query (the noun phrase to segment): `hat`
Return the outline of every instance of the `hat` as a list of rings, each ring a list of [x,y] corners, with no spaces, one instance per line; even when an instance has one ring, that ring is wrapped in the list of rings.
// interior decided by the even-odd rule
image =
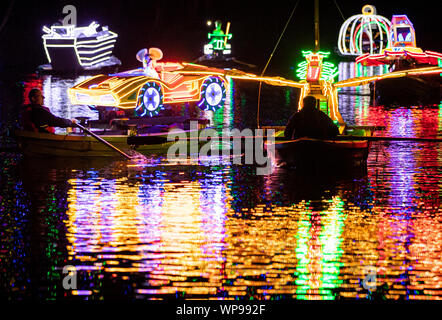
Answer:
[[[152,60],[161,60],[163,56],[163,55],[162,51],[158,48],[157,48],[151,47],[153,48],[149,48],[149,55]]]
[[[161,60],[163,56],[163,55],[162,51],[158,48],[154,48],[154,47],[147,50],[146,48],[142,49],[137,52],[136,57],[138,61],[143,62],[145,56],[149,56],[151,60]]]

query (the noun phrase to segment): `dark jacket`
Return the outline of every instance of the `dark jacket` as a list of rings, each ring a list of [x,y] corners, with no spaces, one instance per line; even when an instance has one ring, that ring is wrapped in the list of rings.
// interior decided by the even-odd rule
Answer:
[[[284,136],[289,139],[295,139],[303,137],[322,139],[326,139],[336,137],[339,133],[339,129],[329,117],[322,111],[314,107],[307,106],[294,114],[289,120],[285,129]]]
[[[64,128],[73,126],[72,121],[68,119],[64,119],[56,116],[51,113],[48,108],[37,104],[29,104],[24,106],[22,117],[22,125],[24,130],[34,131],[36,132],[53,133],[54,131],[53,127],[60,127]]]

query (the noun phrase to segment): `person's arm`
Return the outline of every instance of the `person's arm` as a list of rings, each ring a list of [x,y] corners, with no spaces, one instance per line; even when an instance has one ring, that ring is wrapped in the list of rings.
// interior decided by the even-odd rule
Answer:
[[[339,133],[339,129],[330,117],[328,117],[325,113],[323,119],[323,120],[325,132],[326,137],[336,137]]]
[[[295,116],[297,114],[292,115],[288,122],[284,131],[284,137],[287,139],[292,139],[295,127]]]
[[[50,112],[42,108],[38,108],[34,110],[33,115],[33,121],[35,125],[39,127],[47,125],[47,126],[54,127],[61,127],[63,128],[75,126],[71,120],[58,117],[54,115]]]

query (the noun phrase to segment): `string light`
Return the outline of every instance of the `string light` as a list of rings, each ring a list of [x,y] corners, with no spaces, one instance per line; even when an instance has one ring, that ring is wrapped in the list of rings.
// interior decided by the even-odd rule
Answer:
[[[386,47],[391,47],[391,42],[388,33],[392,23],[386,18],[376,14],[376,7],[369,5],[365,5],[362,9],[362,14],[354,15],[347,19],[342,25],[339,32],[338,45],[339,52],[343,55],[360,55],[367,52],[367,49],[363,46],[364,40],[364,34],[368,39],[369,48],[368,53],[373,54],[379,53]]]
[[[311,51],[302,51],[302,55],[306,58],[306,61],[299,63],[296,72],[297,77],[301,80],[307,80],[308,82],[312,82],[322,80],[332,81],[339,74],[338,69],[333,63],[327,62],[323,62],[323,59],[329,56],[330,52],[325,52],[321,51],[314,53]]]

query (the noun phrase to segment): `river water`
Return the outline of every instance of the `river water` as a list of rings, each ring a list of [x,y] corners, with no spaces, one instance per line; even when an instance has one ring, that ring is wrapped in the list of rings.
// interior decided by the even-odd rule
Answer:
[[[192,298],[215,299],[386,299],[441,300],[441,246],[442,144],[430,142],[373,142],[366,171],[313,177],[277,167],[269,175],[257,175],[254,165],[233,165],[229,159],[212,159],[198,163],[170,163],[164,157],[152,156],[144,160],[128,161],[121,159],[35,159],[8,152],[1,153],[0,194],[0,297],[12,299],[141,299]],[[367,87],[340,91],[340,108],[344,119],[348,124],[385,126],[377,135],[409,137],[442,137],[442,105],[402,107],[371,106]],[[31,84],[43,87],[46,104],[58,115],[70,118],[81,115],[95,118],[95,114],[87,108],[74,108],[68,104],[65,89],[82,79],[63,80],[47,76]],[[234,127],[247,117],[244,108],[256,108],[241,96],[229,102],[211,121]],[[67,265],[76,269],[76,289],[64,289]],[[353,66],[343,64],[341,69],[351,73]]]

